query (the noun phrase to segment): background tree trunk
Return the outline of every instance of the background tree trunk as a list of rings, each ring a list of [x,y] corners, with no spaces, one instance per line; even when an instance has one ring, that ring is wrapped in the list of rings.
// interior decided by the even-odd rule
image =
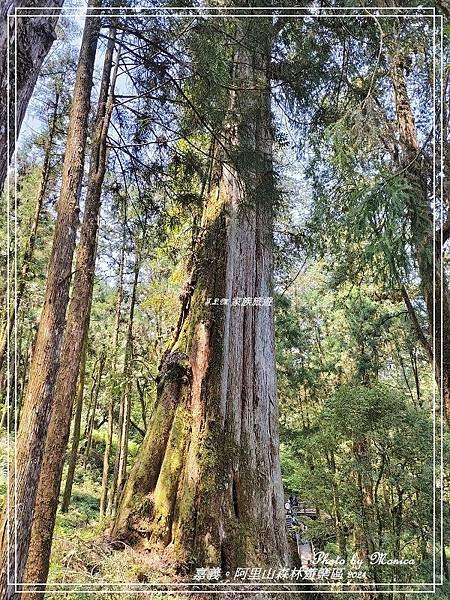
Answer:
[[[37,232],[39,224],[44,201],[50,176],[50,160],[58,115],[59,94],[57,93],[55,98],[54,109],[51,120],[48,136],[45,148],[45,153],[41,177],[33,218],[22,261],[21,269],[15,297],[15,303],[10,306],[8,322],[5,324],[0,341],[0,372],[3,368],[8,339],[11,335],[13,328],[16,314],[19,310],[25,290],[28,276],[33,258]]]
[[[112,534],[137,542],[143,536],[148,543],[161,548],[179,565],[221,565],[224,574],[237,565],[288,564],[284,507],[279,458],[274,345],[273,311],[271,306],[231,306],[232,298],[271,298],[272,286],[272,218],[274,197],[268,67],[271,23],[258,19],[258,29],[248,20],[239,24],[239,36],[247,44],[235,48],[232,88],[224,138],[227,144],[217,163],[217,182],[206,201],[191,283],[189,298],[184,301],[184,319],[177,338],[162,362],[159,378],[157,404],[141,448],[122,495]],[[212,306],[207,298],[228,298],[229,305]]]
[[[114,405],[111,400],[108,404],[107,434],[105,445],[105,451],[103,459],[102,482],[101,486],[100,507],[100,517],[104,517],[106,513],[108,494],[108,478],[109,474],[110,458],[112,446],[114,421],[113,420],[113,411]]]
[[[400,165],[405,172],[413,187],[408,208],[417,266],[428,315],[430,334],[435,336],[435,353],[436,380],[441,389],[444,405],[444,413],[448,424],[450,425],[450,309],[448,286],[445,274],[441,277],[442,248],[433,248],[433,234],[434,228],[432,211],[428,197],[428,166],[424,164],[417,136],[415,121],[408,94],[405,75],[405,56],[397,55],[392,58],[391,79],[394,87],[398,129],[401,152]],[[442,291],[442,311],[441,308],[441,289]],[[433,190],[436,182],[432,181]],[[443,364],[441,370],[441,355]]]
[[[93,431],[95,426],[95,420],[102,377],[106,358],[106,357],[103,351],[99,358],[98,365],[98,370],[97,377],[94,381],[91,391],[91,400],[90,413],[87,424],[85,438],[86,436],[86,443],[83,464],[85,469],[88,463],[92,444]]]
[[[22,581],[29,548],[33,511],[53,397],[68,300],[78,217],[78,203],[83,174],[85,149],[92,80],[99,29],[99,19],[87,17],[81,46],[69,124],[63,170],[61,191],[57,207],[58,212],[48,272],[44,304],[36,338],[16,444],[16,472],[13,467],[10,479],[10,500],[9,515],[4,515],[2,521],[2,544],[0,570],[0,599],[16,597],[12,587],[7,588],[7,565],[10,565],[10,580]],[[13,543],[15,529],[17,533],[17,542]]]
[[[117,290],[115,313],[115,322],[113,344],[113,367],[112,371],[113,385],[113,389],[111,394],[110,405],[112,405],[113,421],[113,430],[114,428],[114,421],[115,405],[117,398],[116,389],[117,391],[117,382],[116,378],[120,328],[122,303],[123,299],[123,278],[124,264],[125,242],[125,237],[127,214],[126,198],[123,198],[122,244],[120,250]],[[118,443],[116,453],[116,457],[106,511],[108,515],[114,514],[117,494],[117,486],[119,463],[118,464],[120,434],[121,430],[121,418],[119,414],[118,425]]]
[[[134,275],[133,280],[125,348],[124,368],[123,373],[124,385],[122,399],[122,412],[123,416],[122,423],[122,428],[118,450],[118,473],[116,498],[120,497],[121,492],[125,483],[126,475],[128,452],[128,439],[131,410],[131,397],[132,389],[131,372],[133,353],[133,326],[139,276],[140,268],[140,260],[138,255],[136,255],[134,269]]]
[[[78,380],[78,387],[74,421],[72,443],[68,462],[68,466],[66,479],[61,508],[61,512],[67,512],[70,504],[74,477],[78,455],[78,451],[80,438],[82,412],[85,382],[86,362],[86,355],[87,339],[85,339]]]

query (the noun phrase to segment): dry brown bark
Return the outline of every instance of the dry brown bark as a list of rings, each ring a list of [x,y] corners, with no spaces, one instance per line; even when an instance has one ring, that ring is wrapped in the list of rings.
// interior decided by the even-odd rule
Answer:
[[[57,216],[48,271],[44,303],[35,342],[29,373],[29,378],[23,404],[16,443],[16,461],[12,468],[10,480],[10,503],[8,515],[4,514],[2,520],[2,540],[0,570],[0,598],[12,598],[18,595],[12,586],[7,586],[7,563],[10,567],[9,581],[23,581],[23,574],[28,553],[33,512],[51,409],[67,308],[78,219],[78,204],[84,166],[84,158],[93,71],[99,30],[99,21],[95,18],[87,18],[83,34],[70,115],[63,169],[61,190],[57,206]],[[15,528],[17,532],[17,543],[13,544]]]
[[[450,426],[450,301],[445,273],[441,277],[442,251],[440,245],[433,247],[433,236],[434,226],[432,210],[428,198],[428,166],[424,161],[418,140],[414,116],[411,106],[405,76],[405,56],[398,54],[393,57],[391,67],[391,79],[394,87],[398,130],[401,153],[399,160],[400,167],[412,186],[412,191],[409,196],[408,215],[410,220],[415,256],[423,294],[428,314],[429,328],[429,335],[435,339],[435,362],[436,380],[441,389],[446,421]],[[433,348],[422,333],[419,338],[428,356],[433,359]],[[403,293],[410,315],[411,308]],[[417,319],[413,319],[413,325],[417,330]]]
[[[239,37],[246,40],[245,48],[236,44],[228,116],[222,140],[227,139],[224,150],[216,155],[215,183],[206,200],[191,282],[189,301],[183,302],[183,317],[178,336],[160,367],[157,402],[142,445],[123,492],[112,533],[129,541],[160,549],[182,568],[211,565],[222,567],[224,573],[239,565],[253,566],[289,564],[279,456],[274,344],[273,310],[271,306],[213,306],[207,303],[207,298],[272,297],[272,218],[274,191],[268,69],[271,23],[260,19],[257,32],[250,22],[239,23]]]
[[[112,75],[113,58],[115,45],[115,28],[110,33],[105,56],[92,144],[89,173],[84,214],[77,254],[72,294],[69,305],[58,373],[54,390],[54,402],[48,431],[34,510],[31,539],[24,577],[24,582],[45,584],[48,574],[50,554],[64,460],[70,429],[70,423],[74,398],[83,349],[89,326],[90,310],[94,281],[95,265],[97,250],[97,238],[102,186],[106,167],[106,147],[107,133],[114,102],[113,95],[118,61]],[[30,589],[26,594],[27,600],[39,597],[39,592]],[[99,368],[99,386],[104,360],[102,356]]]
[[[55,39],[55,29],[63,0],[33,0],[23,1],[5,0],[1,6],[0,39],[0,147],[2,151],[0,158],[0,192],[2,191],[6,177],[8,166],[15,148],[15,140],[19,133],[22,122],[42,65]],[[14,10],[29,7],[46,8],[35,13],[39,15],[35,17],[27,16],[9,19],[9,49],[10,53],[9,68],[9,76],[10,84],[8,88],[8,31],[7,14],[14,14]],[[8,98],[10,103],[9,136],[9,154],[7,150],[8,137],[7,133],[8,111]],[[14,68],[15,62],[15,42],[17,38],[17,69]],[[15,129],[15,108],[17,112],[17,133]]]

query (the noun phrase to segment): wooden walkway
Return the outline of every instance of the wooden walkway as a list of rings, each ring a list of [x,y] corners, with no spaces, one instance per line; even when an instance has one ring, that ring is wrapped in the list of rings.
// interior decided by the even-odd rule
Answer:
[[[297,544],[298,552],[300,559],[302,567],[307,567],[309,562],[312,562],[314,557],[314,550],[312,542],[308,541],[304,541]]]
[[[290,511],[286,513],[286,524],[289,534],[295,538],[297,545],[297,550],[302,566],[307,566],[314,557],[314,548],[311,540],[306,539],[307,531],[307,527],[305,523],[305,516],[307,520],[317,518],[317,510],[313,507],[309,507],[304,503],[300,502],[296,505],[291,506]]]

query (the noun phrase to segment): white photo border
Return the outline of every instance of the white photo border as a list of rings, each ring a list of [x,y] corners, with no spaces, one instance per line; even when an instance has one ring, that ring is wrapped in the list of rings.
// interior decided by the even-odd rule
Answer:
[[[437,199],[440,203],[440,247],[443,248],[443,214],[444,154],[443,131],[444,84],[443,15],[437,14],[435,7],[278,7],[98,7],[83,8],[67,6],[60,9],[54,7],[17,7],[7,15],[7,157],[10,157],[10,102],[11,90],[10,21],[14,20],[14,28],[17,33],[17,17],[51,17],[58,18],[63,15],[73,17],[99,18],[103,16],[119,16],[123,18],[135,16],[185,18],[199,16],[208,18],[223,17],[257,18],[269,15],[280,17],[340,18],[371,17],[381,18],[420,17],[433,20],[433,88],[432,93],[433,115],[433,180],[435,192],[432,197],[433,207],[433,248],[436,248],[436,215]],[[8,585],[13,585],[17,593],[26,593],[28,587],[43,588],[52,593],[122,593],[209,594],[231,592],[235,594],[252,593],[364,593],[370,591],[381,593],[436,593],[436,586],[443,586],[443,538],[443,433],[444,413],[443,396],[441,391],[439,429],[436,417],[436,401],[437,385],[435,376],[436,356],[436,334],[433,326],[433,565],[433,582],[399,583],[358,583],[363,589],[335,590],[336,586],[352,586],[356,583],[342,582],[336,583],[297,583],[290,581],[271,583],[243,583],[235,582],[201,583],[197,582],[169,583],[158,582],[142,584],[101,582],[87,583],[26,583],[9,580],[11,569],[9,558],[11,535],[9,518],[7,524],[8,556]],[[6,183],[7,209],[7,288],[6,295],[8,324],[10,319],[11,282],[10,277],[11,261],[10,257],[11,225],[10,171],[8,169]],[[14,152],[14,251],[13,266],[14,303],[17,307],[17,258],[18,254],[17,197],[17,156]],[[17,311],[14,311],[13,361],[14,365],[14,421],[15,441],[17,433]],[[436,486],[440,493],[440,544],[441,548],[440,581],[436,581]],[[17,142],[17,35],[15,35],[14,94],[14,117],[15,147]],[[440,364],[442,375],[443,357],[443,285],[440,287],[440,345],[441,349]],[[10,406],[11,351],[9,335],[7,341],[7,406]],[[7,480],[10,481],[10,409],[7,413]],[[436,322],[436,255],[433,251],[433,269],[434,323]],[[437,431],[440,439],[439,479],[436,477]],[[436,40],[439,33],[439,103],[437,93],[437,47]],[[439,157],[437,151],[436,114],[438,109],[440,117]],[[10,506],[9,485],[7,485],[6,509],[8,516]],[[15,511],[13,540],[17,541],[17,520]],[[15,544],[15,573],[17,577],[17,544]],[[437,165],[439,160],[439,186],[436,185]],[[443,260],[440,265],[441,285],[443,282]],[[309,590],[291,590],[295,587],[308,586]],[[400,586],[411,586],[418,589],[406,589]],[[266,589],[261,590],[253,589],[256,585]],[[268,586],[276,586],[281,589],[274,589]],[[439,188],[438,199],[435,188]],[[248,589],[235,589],[244,586]]]

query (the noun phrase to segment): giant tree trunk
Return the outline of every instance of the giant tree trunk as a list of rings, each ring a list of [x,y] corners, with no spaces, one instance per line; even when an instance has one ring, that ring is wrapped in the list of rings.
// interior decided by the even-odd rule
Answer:
[[[49,419],[53,401],[55,384],[68,300],[78,216],[78,201],[82,181],[92,78],[99,30],[99,19],[87,17],[80,52],[70,117],[63,170],[61,191],[57,207],[57,217],[47,279],[44,303],[36,338],[26,393],[24,399],[16,444],[15,471],[13,466],[10,481],[10,500],[9,513],[2,518],[2,551],[0,569],[0,598],[11,598],[17,595],[12,587],[7,588],[7,580],[21,582],[28,553],[34,507]],[[15,544],[14,533],[16,529],[17,535]],[[8,563],[10,572],[7,578]]]
[[[65,453],[70,430],[70,422],[78,375],[85,341],[89,327],[90,309],[93,289],[97,243],[97,236],[102,187],[106,165],[106,141],[113,104],[112,96],[117,68],[112,79],[111,94],[108,94],[110,83],[115,41],[115,29],[110,35],[104,61],[104,65],[92,145],[85,209],[77,255],[72,295],[69,306],[59,369],[54,391],[54,403],[48,431],[33,518],[32,534],[24,578],[27,583],[45,583],[47,579],[54,526]],[[96,395],[97,399],[104,364],[105,356],[100,358]],[[28,591],[27,599],[40,597],[39,592]],[[91,418],[95,418],[95,404]]]
[[[435,353],[436,379],[443,397],[445,418],[450,426],[450,304],[447,281],[444,273],[441,278],[442,248],[433,246],[433,216],[428,197],[428,167],[423,161],[405,78],[405,56],[397,55],[392,59],[391,75],[395,96],[398,129],[401,152],[400,164],[411,184],[413,191],[409,197],[408,211],[411,224],[411,231],[418,271],[429,320],[430,334],[435,336]],[[436,184],[432,181],[433,190]]]
[[[216,184],[206,201],[191,283],[191,294],[183,303],[184,318],[176,340],[161,364],[156,406],[141,448],[122,495],[112,534],[136,543],[145,538],[147,546],[159,547],[177,564],[185,566],[221,566],[224,573],[238,565],[275,565],[288,563],[282,483],[280,471],[272,306],[231,306],[232,298],[270,298],[272,290],[272,219],[274,191],[272,159],[268,68],[271,24],[263,20],[246,19],[245,23],[238,22],[240,40],[245,38],[245,47],[239,46],[235,50],[228,116],[223,139],[227,140],[224,151],[217,158]],[[230,304],[213,306],[207,298],[228,298]]]
[[[43,62],[56,38],[55,29],[63,0],[25,0],[21,1],[5,0],[1,4],[0,41],[0,146],[2,150],[0,158],[0,192],[2,191],[6,177],[9,162],[15,149],[15,143],[30,99]],[[9,19],[9,29],[7,18],[8,13],[13,15],[15,8],[25,8],[27,7],[45,9],[36,11],[37,16],[32,17],[29,12],[23,11],[27,16],[19,16]],[[15,43],[17,39],[17,69],[14,68],[15,62]],[[8,28],[9,32],[9,87],[8,84]],[[9,101],[9,148],[7,126],[8,120],[8,99]],[[17,131],[15,124],[15,107],[17,111]]]

